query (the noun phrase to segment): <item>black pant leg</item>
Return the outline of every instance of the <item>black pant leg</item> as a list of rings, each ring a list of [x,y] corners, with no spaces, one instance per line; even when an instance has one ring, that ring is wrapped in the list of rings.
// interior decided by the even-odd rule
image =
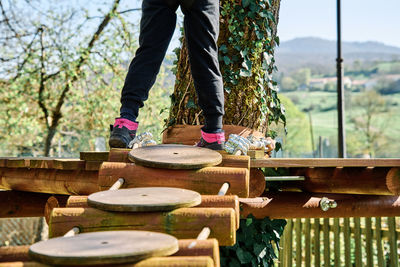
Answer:
[[[207,132],[215,132],[222,129],[222,117],[224,113],[224,101],[223,82],[219,67],[217,41],[219,33],[219,0],[195,0],[190,6],[186,6],[183,2],[188,0],[181,0],[181,7],[185,16],[184,21],[185,32],[194,83],[198,97],[199,103],[205,118],[205,126],[203,130]]]
[[[178,4],[170,0],[143,0],[142,5],[142,15],[140,25],[139,47],[136,52],[135,56],[130,65],[129,69],[121,95],[121,116],[132,120],[136,120],[139,108],[143,106],[143,102],[148,99],[148,93],[150,89],[154,84],[162,62],[176,26],[176,11]]]

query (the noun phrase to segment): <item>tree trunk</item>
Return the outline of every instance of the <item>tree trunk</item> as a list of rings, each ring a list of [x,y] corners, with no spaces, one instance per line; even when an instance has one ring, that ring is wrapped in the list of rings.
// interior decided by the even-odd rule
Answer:
[[[277,96],[276,84],[271,77],[272,73],[275,69],[273,56],[275,44],[280,42],[276,35],[280,0],[220,0],[220,33],[218,42],[220,67],[224,81],[225,97],[225,114],[223,123],[244,126],[265,133],[268,129],[268,125],[274,121],[284,120],[283,109]],[[187,48],[184,36],[182,36],[182,48],[177,51],[176,80],[174,92],[171,96],[170,116],[166,126],[177,124],[199,125],[204,123],[201,110],[198,105],[190,68]]]

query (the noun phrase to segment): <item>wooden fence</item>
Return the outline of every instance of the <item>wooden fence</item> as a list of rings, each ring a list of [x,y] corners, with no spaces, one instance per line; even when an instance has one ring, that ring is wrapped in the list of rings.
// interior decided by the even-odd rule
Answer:
[[[357,267],[366,266],[375,266],[400,267],[399,261],[400,217],[382,218],[343,218],[309,219],[296,219],[288,220],[280,244],[281,251],[276,266],[282,266],[286,267],[295,266],[322,266],[326,267],[331,266],[353,266]]]

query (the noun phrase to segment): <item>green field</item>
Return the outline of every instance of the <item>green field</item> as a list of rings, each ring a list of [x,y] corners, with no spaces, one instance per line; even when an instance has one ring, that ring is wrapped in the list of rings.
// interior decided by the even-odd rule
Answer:
[[[319,91],[315,92],[302,92],[297,91],[293,92],[281,93],[290,98],[298,108],[299,110],[303,111],[307,109],[311,109],[312,121],[315,143],[317,144],[320,135],[324,138],[328,138],[331,142],[336,143],[337,137],[337,113],[336,109],[337,97],[336,93]],[[375,157],[400,157],[400,94],[384,96],[386,104],[386,108],[384,112],[378,114],[374,114],[372,120],[373,124],[372,127],[380,131],[380,139],[386,143],[391,143],[385,148],[381,148],[379,153],[376,153]],[[363,143],[364,138],[362,133],[355,130],[355,126],[351,119],[356,118],[365,118],[363,109],[359,107],[355,107],[352,99],[356,98],[360,93],[351,92],[346,95],[346,107],[345,111],[346,121],[346,133],[348,146],[357,151],[358,142]],[[289,131],[297,130],[288,128]]]

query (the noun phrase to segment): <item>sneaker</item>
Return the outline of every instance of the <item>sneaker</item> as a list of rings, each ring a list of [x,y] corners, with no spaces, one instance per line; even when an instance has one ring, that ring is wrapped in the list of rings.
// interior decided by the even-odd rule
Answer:
[[[196,144],[197,147],[201,147],[208,148],[214,150],[224,150],[225,138],[225,132],[223,131],[219,133],[206,133],[202,131],[201,132],[201,137],[200,141]]]
[[[109,142],[109,146],[112,148],[128,148],[129,143],[134,139],[136,135],[136,131],[138,127],[138,123],[122,118],[116,118],[114,125],[110,125],[111,134],[110,135]]]

